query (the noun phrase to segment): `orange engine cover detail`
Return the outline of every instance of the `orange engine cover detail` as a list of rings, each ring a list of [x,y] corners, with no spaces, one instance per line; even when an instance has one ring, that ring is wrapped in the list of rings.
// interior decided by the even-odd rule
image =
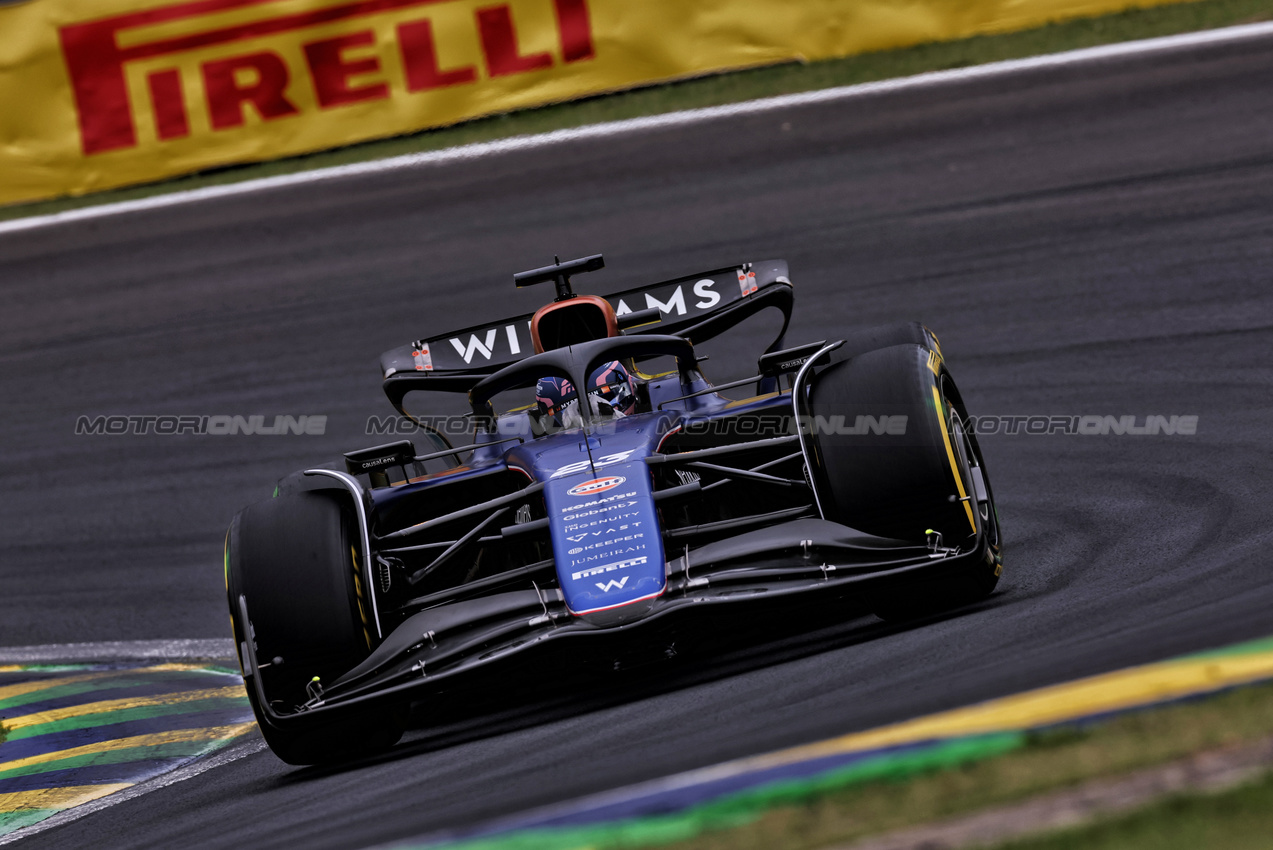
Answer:
[[[536,353],[601,338],[619,336],[619,331],[616,314],[612,305],[602,297],[588,295],[578,295],[572,298],[546,305],[535,312],[531,324],[531,335]]]

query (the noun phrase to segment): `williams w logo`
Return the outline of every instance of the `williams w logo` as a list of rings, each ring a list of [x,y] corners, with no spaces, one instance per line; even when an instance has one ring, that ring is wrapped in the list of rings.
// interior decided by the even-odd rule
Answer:
[[[596,585],[602,592],[610,592],[617,589],[623,589],[629,577],[625,576],[617,580],[610,580],[606,582],[597,582]]]
[[[459,339],[450,339],[451,343],[457,352],[464,360],[466,364],[471,362],[475,352],[480,352],[484,359],[490,360],[492,355],[496,337],[497,329],[493,328],[487,331],[486,338],[484,342],[475,335],[471,335],[467,348]],[[518,353],[519,349],[516,345],[516,336],[510,327],[510,339],[514,345],[513,352]]]

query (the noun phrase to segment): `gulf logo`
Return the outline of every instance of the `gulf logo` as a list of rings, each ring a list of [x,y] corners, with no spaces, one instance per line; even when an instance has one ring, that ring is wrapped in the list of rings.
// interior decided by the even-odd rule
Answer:
[[[624,483],[627,478],[620,476],[607,476],[583,482],[569,489],[567,495],[572,496],[593,495],[610,490]]]

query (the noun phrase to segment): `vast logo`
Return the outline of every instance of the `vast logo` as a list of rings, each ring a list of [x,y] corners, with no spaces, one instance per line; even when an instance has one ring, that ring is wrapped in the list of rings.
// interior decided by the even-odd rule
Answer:
[[[137,146],[138,137],[126,68],[135,63],[145,69],[145,90],[148,94],[159,141],[191,136],[191,114],[186,96],[196,90],[185,81],[180,55],[210,47],[244,44],[239,54],[210,56],[197,67],[212,132],[243,126],[249,106],[265,122],[301,114],[291,87],[293,76],[305,77],[320,110],[392,97],[394,87],[404,86],[401,95],[472,84],[482,79],[539,71],[559,62],[552,52],[522,53],[510,2],[495,2],[475,9],[473,23],[484,66],[441,67],[431,18],[401,21],[391,30],[395,50],[378,50],[377,37],[385,30],[366,20],[370,17],[453,3],[457,0],[349,0],[337,4],[313,2],[305,10],[278,14],[279,0],[193,0],[62,27],[59,32],[77,108],[83,152],[88,155]],[[561,63],[571,63],[595,57],[587,0],[533,0],[552,4],[558,31]],[[342,21],[363,23],[333,36],[331,28]],[[322,27],[322,37],[305,39],[303,32]]]
[[[592,495],[610,490],[624,483],[627,479],[622,476],[607,476],[586,481],[571,488],[566,492],[569,496]]]

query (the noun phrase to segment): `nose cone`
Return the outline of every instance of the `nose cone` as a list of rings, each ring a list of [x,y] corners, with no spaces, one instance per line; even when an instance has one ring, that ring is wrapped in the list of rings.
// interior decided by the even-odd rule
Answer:
[[[652,481],[646,463],[640,460],[621,462],[549,480],[545,488],[556,571],[567,607],[577,616],[597,626],[614,626],[646,616],[666,586],[666,570],[657,514],[652,495]]]
[[[660,588],[657,592],[651,595],[615,605],[611,607],[601,608],[577,614],[578,618],[598,627],[611,627],[621,625],[642,619],[652,611],[656,600],[662,593],[664,588]]]

